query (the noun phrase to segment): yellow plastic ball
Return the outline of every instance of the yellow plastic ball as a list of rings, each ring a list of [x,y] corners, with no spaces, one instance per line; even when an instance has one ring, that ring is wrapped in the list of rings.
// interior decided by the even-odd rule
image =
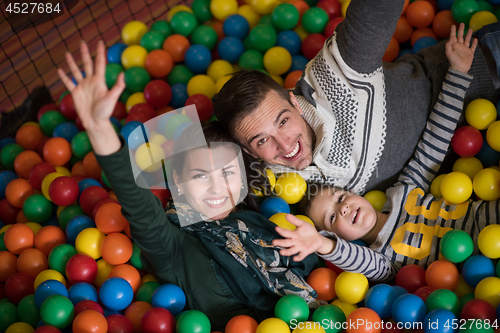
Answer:
[[[98,288],[102,286],[102,285],[109,277],[111,271],[115,266],[110,264],[103,259],[101,259],[97,261],[97,275],[94,281],[94,283]]]
[[[12,226],[12,224],[6,224],[8,225],[4,225],[1,229],[0,227],[0,234],[5,232],[6,230]]]
[[[5,331],[5,333],[33,333],[35,330],[31,325],[25,322],[18,322],[11,324]]]
[[[281,75],[275,74],[269,74],[280,86],[284,87],[284,80]]]
[[[171,20],[175,14],[182,11],[186,11],[192,13],[193,15],[193,10],[189,7],[185,5],[176,5],[169,10],[167,14],[167,22],[171,23]]]
[[[346,18],[346,12],[351,0],[345,0],[342,4],[341,9],[342,17]]]
[[[285,200],[289,204],[294,204],[300,201],[303,197],[307,189],[307,185],[304,179],[299,174],[292,172],[288,173],[285,173],[278,178],[275,186],[274,190],[277,196]]]
[[[154,172],[161,169],[162,165],[161,160],[164,160],[166,157],[164,149],[159,145],[150,142],[142,144],[135,152],[135,161],[139,169],[149,173]]]
[[[315,227],[315,225],[313,221],[308,217],[304,215],[296,215],[296,217],[310,224]]]
[[[500,198],[500,172],[494,169],[490,168],[486,168],[478,172],[475,176],[473,181],[473,185],[474,191],[479,198],[486,201],[491,201],[496,200]]]
[[[39,273],[36,277],[34,283],[34,290],[35,288],[35,291],[39,284],[45,281],[50,280],[56,280],[62,283],[66,286],[66,281],[63,275],[59,272],[50,268]]]
[[[211,0],[210,3],[210,10],[212,14],[216,19],[220,20],[224,20],[229,16],[235,14],[237,14],[238,6],[238,2],[235,0]]]
[[[129,97],[126,102],[126,109],[128,113],[132,107],[137,104],[146,103],[147,103],[143,92],[138,92],[129,96]]]
[[[309,34],[304,28],[302,25],[303,24],[300,24],[294,28],[293,31],[297,33],[302,42],[306,39]]]
[[[493,103],[486,99],[475,99],[468,104],[465,111],[465,117],[468,124],[480,130],[486,129],[496,120],[497,116],[497,112],[496,107]]]
[[[495,150],[500,152],[500,121],[496,121],[488,127],[488,129],[486,133],[486,139],[490,147]]]
[[[343,301],[339,299],[337,299],[333,301],[332,302],[331,304],[336,306],[340,308],[344,313],[346,318],[350,315],[350,313],[359,308],[358,307],[356,304],[351,304]]]
[[[144,68],[145,66],[145,62],[148,52],[145,48],[139,45],[131,45],[125,49],[122,53],[121,58],[122,65],[124,69],[128,69],[132,67],[136,67],[136,66]]]
[[[482,299],[486,301],[492,305],[496,309],[500,303],[500,277],[487,277],[480,281],[477,285],[475,290],[474,295],[476,299]]]
[[[153,281],[157,282],[157,280],[154,276],[153,274],[149,273],[145,275],[144,275],[141,280],[141,284],[145,284],[147,282]]]
[[[246,4],[247,5],[240,6],[238,9],[237,13],[242,16],[248,21],[250,28],[251,29],[256,26],[259,22],[261,17],[256,11],[254,11],[250,5]]]
[[[55,166],[56,172],[63,174],[64,176],[71,177],[71,173],[69,169],[63,166]]]
[[[26,122],[21,125],[21,127],[24,126],[31,125],[29,126],[34,126],[38,128],[40,128],[39,123],[32,121],[28,121],[30,122]]]
[[[75,247],[78,253],[82,254],[86,254],[90,256],[95,259],[101,258],[101,250],[100,252],[101,245],[106,235],[100,231],[96,228],[88,228],[81,231],[78,235],[75,242]]]
[[[373,190],[368,192],[364,195],[364,198],[368,200],[373,207],[378,211],[382,211],[384,205],[386,201],[386,194],[382,191],[377,190]]]
[[[443,174],[434,178],[434,179],[431,184],[430,189],[431,194],[436,198],[441,198],[442,196],[442,194],[440,188],[442,181],[447,174]]]
[[[269,181],[271,189],[272,191],[275,187],[276,183],[276,177],[272,170],[270,169],[265,169],[266,175]]]
[[[158,133],[154,133],[150,136],[149,141],[151,143],[155,143],[153,144],[161,145],[167,141],[169,140],[165,137],[165,136]]]
[[[266,15],[272,13],[273,9],[281,2],[274,0],[249,0],[249,4],[254,11],[261,15]]]
[[[265,52],[263,60],[265,68],[270,74],[281,75],[285,73],[290,69],[292,62],[292,58],[288,50],[283,47],[279,46],[274,46],[276,47],[272,47]]]
[[[212,62],[207,69],[207,70],[206,74],[215,82],[222,77],[226,77],[225,76],[233,73],[234,69],[232,65],[227,61],[225,60],[219,59]]]
[[[475,289],[468,284],[467,283],[463,277],[463,274],[460,274],[459,277],[459,281],[457,285],[453,291],[456,295],[460,298],[470,293],[473,293]]]
[[[338,276],[335,282],[335,290],[338,298],[344,302],[352,304],[356,304],[363,300],[369,288],[368,280],[364,275],[360,273],[342,272]]]
[[[231,79],[231,75],[230,75],[219,78],[216,82],[215,87],[215,93],[218,93],[222,88],[225,84],[225,83]]]
[[[480,160],[475,157],[459,157],[455,162],[452,167],[452,171],[457,172],[461,172],[467,175],[472,180],[473,180],[476,174],[483,169],[483,166]]]
[[[206,75],[201,74],[193,77],[189,80],[187,86],[187,91],[189,97],[196,94],[201,94],[206,96],[211,99],[215,94],[215,83],[210,77]]]
[[[64,174],[56,172],[53,172],[44,177],[43,181],[42,179],[41,187],[42,193],[46,199],[51,201],[49,194],[49,188],[52,181],[59,177],[65,176],[64,175]]]
[[[124,43],[128,45],[132,45],[139,44],[142,37],[148,30],[147,26],[143,22],[139,21],[131,21],[126,23],[121,32],[121,37]]]
[[[478,247],[482,254],[487,257],[493,259],[500,258],[500,225],[496,224],[492,224],[487,226],[482,230],[480,232],[478,238]]]
[[[498,20],[494,14],[488,11],[479,11],[472,16],[469,22],[469,27],[473,29],[474,32],[480,29],[485,25],[491,24],[497,22]]]
[[[37,233],[42,227],[43,226],[38,223],[34,222],[28,222],[24,224],[27,225],[33,232],[36,236]]]
[[[322,323],[318,322],[308,321],[304,321],[306,322],[301,322],[296,324],[297,328],[293,329],[292,333],[326,333],[325,329],[322,327]]]
[[[274,223],[278,226],[284,229],[291,230],[295,230],[296,228],[297,227],[286,220],[286,213],[279,213],[272,215],[269,219],[270,221]]]
[[[284,321],[278,318],[268,318],[263,321],[259,324],[257,328],[256,333],[290,333],[290,330],[288,324]]]
[[[441,183],[440,189],[443,197],[447,202],[454,204],[459,204],[464,202],[469,199],[472,193],[472,182],[470,178],[465,174],[461,172],[452,172],[445,176]]]

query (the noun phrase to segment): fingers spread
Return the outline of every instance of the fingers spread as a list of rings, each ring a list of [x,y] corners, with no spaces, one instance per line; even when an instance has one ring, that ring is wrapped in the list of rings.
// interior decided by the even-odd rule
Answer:
[[[81,49],[81,53],[84,66],[84,70],[87,77],[89,77],[93,75],[93,64],[89,50],[87,44],[82,40],[80,48]]]
[[[98,44],[97,48],[96,65],[95,72],[96,70],[96,75],[104,78],[105,74],[106,63],[105,48],[103,41],[99,41]]]
[[[59,68],[57,71],[58,71],[59,76],[63,82],[65,86],[70,92],[75,88],[75,84],[69,79],[62,69]]]
[[[70,68],[71,72],[73,76],[77,82],[81,82],[83,80],[83,76],[81,72],[77,66],[72,56],[68,51],[65,55],[66,56],[66,60]]]

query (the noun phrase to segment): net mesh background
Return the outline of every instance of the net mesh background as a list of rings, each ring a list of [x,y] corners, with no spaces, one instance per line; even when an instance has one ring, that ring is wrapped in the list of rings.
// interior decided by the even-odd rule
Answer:
[[[148,27],[154,22],[160,20],[166,20],[168,10],[174,6],[185,2],[180,0],[134,0],[130,1],[116,0],[78,0],[65,2],[76,4],[68,12],[64,6],[64,14],[45,23],[35,26],[31,25],[26,29],[16,33],[7,20],[6,3],[0,0],[0,8],[2,12],[0,19],[0,114],[18,108],[29,95],[35,87],[44,86],[49,90],[53,99],[57,99],[65,89],[57,73],[57,68],[61,67],[69,74],[64,56],[66,51],[72,53],[78,65],[82,65],[79,49],[80,42],[83,38],[88,44],[94,57],[98,41],[103,40],[108,48],[121,40],[120,31],[128,21],[137,20],[144,22]]]

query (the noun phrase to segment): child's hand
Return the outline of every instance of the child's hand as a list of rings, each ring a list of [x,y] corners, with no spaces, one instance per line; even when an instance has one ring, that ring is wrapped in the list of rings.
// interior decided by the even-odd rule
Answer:
[[[450,63],[450,67],[467,74],[470,69],[473,59],[475,50],[477,46],[478,42],[476,38],[474,38],[471,45],[472,29],[469,29],[464,40],[464,31],[465,25],[461,22],[458,31],[458,37],[456,31],[456,26],[453,25],[451,28],[449,41],[446,44],[446,54],[448,59]]]
[[[289,222],[297,227],[295,230],[288,230],[277,226],[276,231],[285,239],[276,239],[272,242],[274,246],[283,247],[284,249],[280,250],[280,254],[284,256],[291,256],[297,254],[293,259],[296,261],[301,261],[309,255],[317,251],[323,244],[323,236],[320,235],[314,226],[290,214],[286,214],[286,218]]]

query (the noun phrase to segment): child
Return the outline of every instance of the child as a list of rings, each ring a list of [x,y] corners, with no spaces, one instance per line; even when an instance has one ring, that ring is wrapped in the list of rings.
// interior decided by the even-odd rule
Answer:
[[[105,48],[101,41],[98,45],[95,70],[87,45],[82,41],[81,50],[86,78],[82,76],[71,55],[67,53],[66,58],[77,86],[59,69],[59,75],[72,95],[77,112],[88,135],[98,161],[109,181],[122,207],[122,212],[129,222],[133,240],[141,250],[143,263],[147,270],[153,273],[159,282],[176,284],[185,292],[187,308],[200,310],[208,316],[214,329],[223,330],[228,320],[237,315],[245,314],[260,320],[273,315],[274,306],[281,296],[294,293],[314,304],[317,293],[304,281],[317,262],[317,256],[311,255],[300,264],[287,257],[282,257],[271,241],[279,236],[275,231],[272,223],[257,212],[240,209],[235,203],[239,201],[241,188],[247,186],[242,167],[237,157],[236,145],[219,145],[209,141],[225,139],[217,124],[208,125],[205,133],[188,128],[176,143],[176,158],[182,155],[181,167],[174,165],[175,183],[179,191],[177,199],[186,202],[168,206],[166,214],[159,200],[149,190],[136,185],[130,161],[129,151],[123,139],[117,135],[110,120],[115,105],[125,86],[123,73],[120,74],[114,87],[108,91],[105,81]],[[220,161],[220,154],[232,155],[221,167],[214,168],[212,161]],[[208,141],[208,146],[201,147],[197,144],[196,136]],[[201,221],[183,226],[179,225],[179,216],[192,222]],[[203,162],[208,155],[211,161]]]
[[[288,217],[289,221],[298,227],[295,231],[276,229],[286,239],[273,241],[274,245],[287,248],[279,252],[283,255],[299,254],[293,260],[301,260],[310,253],[315,252],[325,259],[347,271],[363,273],[369,280],[376,281],[391,280],[403,265],[416,264],[425,267],[439,258],[439,240],[448,230],[459,229],[466,231],[476,240],[480,230],[490,223],[499,223],[499,202],[467,202],[456,205],[448,205],[444,201],[425,194],[437,172],[448,147],[462,109],[465,92],[472,79],[468,72],[477,43],[476,38],[470,46],[472,32],[470,28],[464,40],[463,32],[465,26],[461,23],[457,37],[455,37],[456,28],[452,26],[450,38],[446,45],[446,51],[451,67],[446,78],[438,101],[432,111],[421,139],[412,159],[400,176],[397,183],[387,190],[387,200],[382,213],[375,210],[367,200],[360,196],[331,187],[321,187],[311,200],[305,212],[312,219],[320,233],[311,226],[292,216]],[[347,241],[362,239],[370,247],[361,247]]]

